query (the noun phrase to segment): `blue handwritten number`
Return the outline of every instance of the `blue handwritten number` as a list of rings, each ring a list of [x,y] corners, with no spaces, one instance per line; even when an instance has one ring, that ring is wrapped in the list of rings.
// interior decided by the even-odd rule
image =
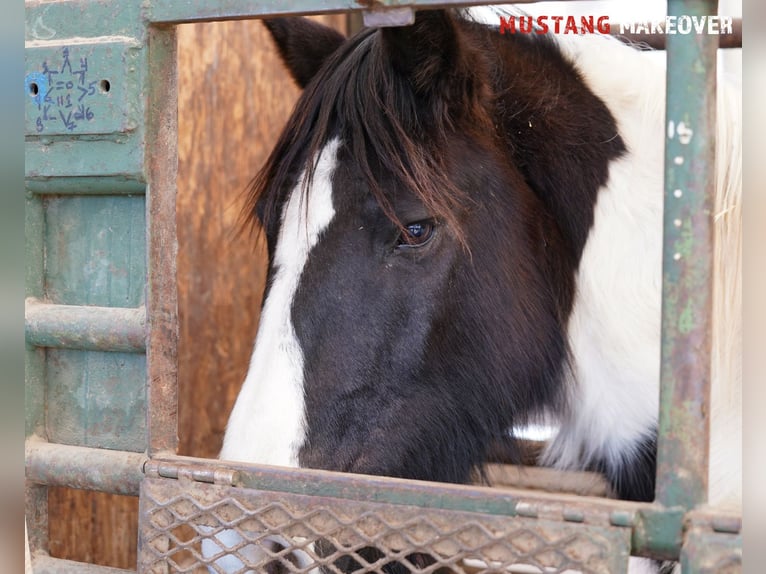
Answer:
[[[79,57],[79,69],[73,69],[69,48],[65,46],[62,50],[63,61],[61,67],[53,70],[45,60],[42,64],[42,72],[48,79],[46,90],[37,97],[36,102],[42,114],[36,118],[35,126],[38,133],[44,131],[46,122],[62,122],[66,130],[71,131],[77,129],[79,121],[91,121],[94,117],[94,112],[82,101],[88,96],[95,96],[97,88],[98,80],[92,81],[87,81],[87,74],[89,67],[88,57]],[[73,102],[72,91],[76,88],[76,102]],[[55,81],[51,80],[54,75],[59,75],[62,79]],[[64,74],[68,71],[70,78],[64,80]],[[54,97],[53,92],[59,92]]]
[[[53,70],[49,69],[47,62],[48,61],[44,61],[43,64],[43,74],[47,75],[48,77],[48,81],[49,85],[52,84],[52,75],[56,75],[60,73],[56,70]]]
[[[69,49],[65,47],[62,50],[64,61],[62,65],[61,72],[62,74],[66,68],[67,68],[68,66],[70,75],[72,74],[72,69],[71,64],[69,58]]]
[[[85,107],[85,104],[80,104],[77,111],[74,113],[73,118],[76,120],[85,120],[90,121],[94,116],[93,112],[90,109],[90,107]]]
[[[85,81],[86,73],[88,69],[88,61],[86,57],[80,59],[80,64],[81,66],[80,70],[74,71],[73,73],[79,76],[79,83],[84,86]]]
[[[71,131],[78,126],[72,120],[72,112],[69,112],[67,116],[65,117],[62,111],[59,111],[59,114],[67,130]]]

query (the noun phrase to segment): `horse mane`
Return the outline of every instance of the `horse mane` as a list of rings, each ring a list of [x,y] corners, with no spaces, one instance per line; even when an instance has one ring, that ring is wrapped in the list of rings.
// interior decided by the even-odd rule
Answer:
[[[468,51],[471,61],[456,59],[450,78],[468,78],[462,82],[450,81],[449,101],[440,95],[441,87],[418,86],[419,69],[413,77],[408,77],[395,67],[387,53],[384,39],[377,29],[366,29],[342,44],[328,59],[302,93],[286,126],[263,167],[250,184],[243,216],[245,224],[255,225],[257,218],[267,231],[271,221],[276,226],[282,206],[297,178],[296,171],[308,163],[303,181],[303,205],[307,205],[306,198],[322,146],[339,135],[352,162],[359,167],[372,194],[388,218],[401,229],[406,223],[398,219],[388,194],[380,184],[379,174],[385,174],[414,194],[437,220],[446,223],[465,246],[458,222],[460,209],[470,206],[470,199],[451,179],[442,156],[447,138],[457,133],[489,135],[494,132],[490,118],[488,84],[481,75],[485,72],[480,50],[460,50],[461,55]],[[453,20],[458,41],[464,43],[476,41],[458,29],[457,14]],[[438,66],[439,62],[426,62],[426,66]]]

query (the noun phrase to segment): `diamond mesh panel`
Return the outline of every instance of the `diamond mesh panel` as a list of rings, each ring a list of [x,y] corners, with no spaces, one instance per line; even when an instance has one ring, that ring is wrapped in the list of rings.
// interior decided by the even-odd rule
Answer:
[[[550,572],[614,574],[627,571],[630,529],[485,514],[244,489],[180,480],[147,477],[142,483],[139,548],[139,573],[189,572],[342,573],[354,572],[468,574],[503,572],[533,573]]]

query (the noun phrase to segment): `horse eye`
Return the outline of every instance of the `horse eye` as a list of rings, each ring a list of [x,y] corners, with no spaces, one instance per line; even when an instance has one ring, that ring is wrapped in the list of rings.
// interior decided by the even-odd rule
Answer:
[[[420,247],[428,243],[434,234],[436,226],[435,222],[427,219],[422,221],[414,222],[406,225],[400,234],[397,241],[397,247],[405,248],[412,247]]]

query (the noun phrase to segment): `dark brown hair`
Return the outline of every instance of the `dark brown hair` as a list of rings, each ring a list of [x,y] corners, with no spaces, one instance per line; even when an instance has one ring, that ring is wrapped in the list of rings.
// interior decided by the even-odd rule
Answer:
[[[469,197],[451,181],[440,152],[451,135],[459,132],[467,135],[493,132],[490,117],[491,95],[480,50],[474,50],[466,44],[475,40],[462,33],[450,12],[419,13],[417,24],[407,28],[362,31],[339,47],[307,85],[268,160],[251,185],[245,216],[251,221],[256,212],[265,228],[277,218],[290,187],[297,178],[295,172],[311,160],[304,181],[304,193],[309,189],[318,155],[323,145],[337,135],[341,138],[353,162],[360,169],[371,192],[387,216],[401,228],[385,190],[381,188],[375,173],[385,173],[419,199],[433,217],[449,225],[457,237],[462,239],[458,220],[460,211],[471,203]],[[424,48],[408,54],[403,46],[411,46],[412,35],[418,35],[416,45]],[[423,19],[442,18],[439,27]]]

